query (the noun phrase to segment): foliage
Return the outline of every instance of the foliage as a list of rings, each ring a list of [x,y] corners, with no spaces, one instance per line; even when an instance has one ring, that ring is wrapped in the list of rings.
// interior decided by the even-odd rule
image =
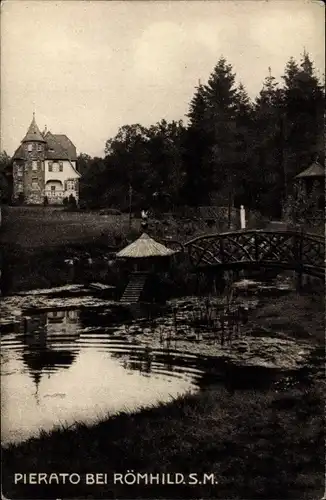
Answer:
[[[313,222],[317,214],[323,210],[324,202],[324,197],[316,181],[311,185],[311,190],[307,191],[303,186],[298,186],[296,193],[288,196],[285,208],[285,216],[290,222],[304,225],[308,222]]]
[[[11,176],[9,168],[10,166],[11,160],[10,156],[4,151],[0,152],[0,203],[9,203],[11,195]]]
[[[195,207],[216,204],[230,207],[244,205],[250,210],[259,211],[262,215],[276,218],[286,215],[293,196],[293,180],[298,173],[306,168],[314,161],[324,162],[324,88],[316,73],[311,57],[305,50],[298,62],[292,57],[287,63],[280,81],[276,81],[270,68],[260,91],[254,100],[250,99],[242,82],[238,82],[233,67],[224,57],[220,57],[205,83],[199,83],[189,103],[188,122],[163,120],[146,127],[139,123],[122,125],[116,135],[105,142],[105,158],[93,157],[81,152],[77,160],[78,169],[81,174],[80,187],[80,197],[84,208],[115,208],[124,212],[136,212],[148,208],[158,217],[161,212],[173,212],[183,206]],[[6,173],[10,159],[4,151],[0,157],[0,186],[2,199],[10,199],[10,177]]]
[[[189,105],[187,126],[181,122],[163,120],[147,128],[139,124],[121,126],[115,137],[107,139],[104,159],[91,158],[83,153],[79,158],[79,169],[84,172],[81,181],[81,198],[90,208],[115,207],[123,211],[138,211],[144,208],[151,209],[158,218],[160,212],[175,211],[178,207],[217,204],[238,207],[242,204],[267,216],[280,217],[285,212],[293,194],[293,180],[296,174],[308,166],[313,159],[323,162],[323,108],[324,90],[316,75],[310,56],[305,51],[298,63],[292,57],[286,65],[281,82],[277,82],[270,68],[258,96],[252,102],[243,84],[236,82],[236,76],[231,65],[221,56],[206,83],[197,85]]]

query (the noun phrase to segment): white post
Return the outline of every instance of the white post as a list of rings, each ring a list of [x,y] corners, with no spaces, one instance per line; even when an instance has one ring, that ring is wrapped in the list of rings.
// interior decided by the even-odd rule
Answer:
[[[245,229],[246,227],[246,226],[245,209],[243,205],[241,205],[240,208],[240,221],[241,229]]]

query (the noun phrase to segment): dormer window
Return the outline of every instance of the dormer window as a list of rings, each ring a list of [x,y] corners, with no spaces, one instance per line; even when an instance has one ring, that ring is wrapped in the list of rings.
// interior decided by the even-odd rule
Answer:
[[[33,144],[28,144],[27,148],[28,152],[32,152],[33,148]]]

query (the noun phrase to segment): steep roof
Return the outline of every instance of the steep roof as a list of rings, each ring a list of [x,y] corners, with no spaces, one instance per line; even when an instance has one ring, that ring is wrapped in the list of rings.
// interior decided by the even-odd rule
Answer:
[[[68,153],[65,149],[57,139],[55,135],[48,131],[45,136],[46,143],[45,154],[46,158],[49,159],[69,159],[69,157]]]
[[[137,239],[133,242],[116,254],[117,257],[126,258],[134,258],[157,257],[163,257],[172,255],[177,252],[171,249],[170,249],[150,238],[148,234],[144,233]]]
[[[296,178],[302,178],[321,177],[325,177],[325,169],[316,161],[315,161],[306,169],[302,172],[297,175]]]
[[[33,118],[31,123],[25,136],[22,141],[22,142],[35,141],[41,142],[45,142],[45,141],[36,123],[35,118],[35,113],[33,113]]]
[[[49,130],[45,136],[46,144],[46,159],[68,159],[72,161],[77,159],[76,148],[67,136],[62,134],[52,134]]]
[[[14,154],[13,157],[13,159],[25,159],[25,155],[23,145],[22,147],[22,143],[17,149]]]
[[[13,159],[25,159],[26,156],[23,143],[29,141],[45,142],[45,158],[55,160],[68,160],[71,162],[77,160],[77,155],[76,148],[70,139],[64,134],[53,134],[49,131],[40,132],[35,120],[35,115],[33,112],[33,119],[25,136],[22,142],[13,155]]]
[[[77,159],[77,155],[76,148],[70,139],[64,134],[55,134],[54,136],[56,140],[64,149],[68,153],[69,157],[72,161]]]

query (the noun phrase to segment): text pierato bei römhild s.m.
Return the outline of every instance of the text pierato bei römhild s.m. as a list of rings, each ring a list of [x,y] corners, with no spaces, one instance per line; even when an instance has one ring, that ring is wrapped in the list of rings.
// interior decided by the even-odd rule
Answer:
[[[193,485],[218,484],[218,481],[214,473],[189,473],[185,474],[180,472],[168,473],[146,473],[136,472],[131,470],[124,473],[102,473],[92,472],[83,474],[75,473],[47,473],[43,472],[37,473],[14,473],[14,484],[38,485],[43,484],[53,485],[56,484],[76,484],[83,483],[89,485],[102,485],[111,484],[136,485],[140,484],[147,485],[169,485],[182,484]]]

